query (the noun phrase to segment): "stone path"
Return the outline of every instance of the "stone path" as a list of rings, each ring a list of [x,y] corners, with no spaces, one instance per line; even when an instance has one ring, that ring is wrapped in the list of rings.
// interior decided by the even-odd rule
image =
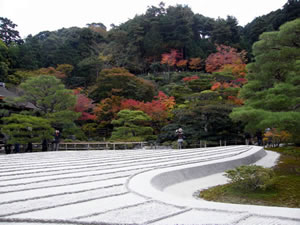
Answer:
[[[165,193],[166,188],[191,179],[198,179],[223,171],[227,168],[246,163],[252,163],[266,154],[260,149],[249,146],[230,146],[228,147],[174,150],[144,150],[108,151],[71,151],[1,155],[0,160],[0,225],[79,225],[91,224],[95,225],[110,224],[151,224],[155,225],[170,224],[218,224],[253,225],[257,224],[276,225],[300,225],[300,209],[293,209],[274,207],[267,207],[236,205],[216,203],[198,200],[187,200]]]

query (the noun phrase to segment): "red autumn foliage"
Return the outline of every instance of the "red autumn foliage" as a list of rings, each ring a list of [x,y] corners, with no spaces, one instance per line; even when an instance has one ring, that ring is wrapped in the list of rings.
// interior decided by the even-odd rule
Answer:
[[[238,88],[240,87],[238,86],[237,85],[233,83],[228,83],[226,82],[222,83],[220,82],[216,82],[212,85],[211,90],[214,91],[218,90],[223,89],[223,90],[231,87]],[[237,105],[243,105],[244,103],[244,101],[236,96],[228,96],[227,99]]]
[[[212,72],[221,71],[223,70],[225,65],[238,66],[237,68],[232,68],[232,70],[236,73],[240,71],[244,71],[245,70],[246,56],[246,52],[244,51],[238,53],[236,49],[229,46],[223,45],[217,45],[217,52],[209,55],[205,62],[206,62],[206,71],[211,73]]]
[[[241,86],[247,83],[249,81],[247,79],[243,78],[239,78],[237,79],[232,81],[232,83],[237,84],[235,85]]]
[[[121,104],[121,108],[124,109],[136,110],[140,108],[140,106],[143,102],[138,101],[133,99],[126,99],[122,101]]]
[[[212,84],[211,90],[214,91],[220,89],[226,89],[231,87],[235,88],[239,88],[239,86],[231,82],[231,83],[226,82],[222,83],[220,82],[216,82]]]
[[[78,88],[74,90],[73,91],[77,98],[75,106],[75,111],[77,112],[81,112],[81,115],[78,120],[95,120],[97,116],[90,112],[93,110],[94,106],[91,99],[89,99],[86,95],[82,93],[82,89]]]
[[[200,78],[196,75],[193,76],[189,77],[184,77],[182,80],[182,81],[187,82],[194,80],[196,80]]]
[[[163,121],[167,119],[169,115],[169,113],[173,108],[175,104],[175,100],[173,96],[169,97],[167,96],[162,92],[160,91],[156,97],[155,95],[155,99],[150,102],[142,102],[131,99],[127,99],[122,101],[121,104],[121,109],[141,110],[147,114],[151,117],[153,121]]]
[[[211,90],[214,91],[220,88],[222,85],[220,82],[216,82],[212,85]]]

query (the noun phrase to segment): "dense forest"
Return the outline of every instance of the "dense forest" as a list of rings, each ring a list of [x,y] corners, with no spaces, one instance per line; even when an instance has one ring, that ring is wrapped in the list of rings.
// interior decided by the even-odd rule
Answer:
[[[190,147],[199,144],[199,140],[204,140],[209,144],[214,145],[222,141],[228,144],[244,143],[245,134],[260,138],[264,132],[266,137],[282,141],[299,141],[299,97],[299,52],[300,48],[299,35],[300,0],[289,0],[282,8],[256,18],[244,27],[239,26],[236,18],[232,16],[215,19],[196,14],[187,6],[180,5],[165,7],[164,3],[149,7],[146,12],[108,30],[101,22],[88,24],[83,28],[74,27],[61,29],[56,31],[44,31],[34,36],[30,35],[22,40],[13,21],[0,17],[0,82],[5,82],[8,89],[17,90],[21,93],[20,97],[1,102],[2,132],[11,136],[10,142],[27,143],[30,138],[35,141],[50,138],[54,128],[61,130],[65,139],[74,138],[79,140],[150,141],[172,145],[176,139],[174,131],[180,127],[184,129],[185,145]],[[10,113],[9,105],[19,102],[31,103],[34,107],[17,114]],[[32,135],[28,136],[26,127],[32,127]],[[273,53],[272,48],[278,48],[281,53]],[[263,55],[267,53],[277,55],[272,57]],[[265,64],[261,66],[263,57]],[[264,99],[264,103],[258,101]]]

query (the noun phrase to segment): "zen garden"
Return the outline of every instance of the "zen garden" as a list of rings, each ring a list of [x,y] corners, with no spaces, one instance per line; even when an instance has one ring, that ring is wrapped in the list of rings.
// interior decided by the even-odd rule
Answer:
[[[149,188],[139,188],[142,179],[139,173],[145,170],[144,178],[151,175],[149,170],[171,168],[175,170],[167,173],[177,181],[172,184],[183,182],[177,172],[184,169],[195,180],[212,174],[208,171],[205,176],[195,175],[187,166],[191,164],[208,161],[222,163],[223,171],[215,169],[227,182],[206,186],[194,195],[194,200],[208,202],[257,206],[269,206],[299,210],[300,204],[300,0],[288,0],[283,8],[256,18],[245,26],[239,26],[235,17],[213,19],[193,12],[188,6],[179,5],[166,7],[164,3],[149,7],[144,13],[108,30],[102,23],[92,23],[83,28],[75,27],[43,32],[21,39],[16,24],[8,18],[0,17],[0,176],[5,178],[0,185],[0,224],[24,224],[34,225],[45,224],[111,224],[176,224],[167,222],[176,215],[195,212],[174,204],[162,205],[153,198],[146,200],[138,199],[153,193]],[[29,201],[38,201],[41,196],[20,198],[12,194],[36,190],[35,195],[42,188],[66,186],[64,178],[53,177],[53,182],[44,185],[32,175],[48,176],[48,170],[60,172],[76,170],[82,166],[86,169],[103,170],[103,186],[116,189],[123,187],[112,179],[121,179],[126,188],[141,194],[128,200],[132,207],[141,203],[149,214],[132,221],[125,218],[133,218],[124,205],[80,215],[80,209],[72,219],[61,217],[53,217],[54,221],[46,220],[30,202],[26,206],[16,205]],[[251,161],[225,164],[225,161],[255,149],[262,154],[256,160],[272,153],[277,157],[269,168]],[[162,183],[172,182],[155,174],[150,183],[166,191]],[[81,183],[100,182],[95,174],[80,175]],[[300,218],[290,216],[290,221],[275,224],[300,224]],[[119,217],[112,213],[120,208],[130,216]],[[42,202],[35,204],[46,210],[59,207],[46,205]],[[153,208],[162,214],[158,217],[150,217]],[[132,168],[140,159],[144,167]],[[259,224],[255,223],[241,223],[237,218],[233,224]],[[27,170],[31,175],[29,182],[25,176]],[[71,204],[71,200],[60,205],[65,207]],[[96,187],[91,184],[88,190],[93,192]],[[77,198],[76,204],[88,201]],[[263,220],[255,211],[248,212],[252,214]],[[112,192],[114,197],[125,194]],[[112,173],[117,173],[116,177],[108,178]],[[54,193],[52,198],[58,198],[59,194]],[[78,194],[71,188],[61,193],[72,191]],[[19,179],[23,180],[18,183],[11,182]],[[91,200],[100,201],[98,196]],[[222,214],[225,209],[218,208]],[[206,170],[206,166],[197,172]]]

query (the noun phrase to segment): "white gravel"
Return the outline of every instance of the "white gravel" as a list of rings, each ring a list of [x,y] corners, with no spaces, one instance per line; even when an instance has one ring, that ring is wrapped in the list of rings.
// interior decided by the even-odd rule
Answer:
[[[192,195],[194,191],[226,182],[226,178],[219,171],[222,166],[217,168],[211,167],[213,171],[205,171],[205,166],[214,165],[226,162],[237,162],[256,151],[253,146],[229,146],[225,147],[173,150],[138,150],[116,151],[66,151],[0,155],[0,225],[91,225],[99,225],[104,223],[133,224],[174,224],[255,225],[293,225],[300,222],[300,210],[275,207],[263,207],[213,203],[194,199]],[[161,191],[151,184],[152,178],[167,170],[170,174],[181,168],[198,168],[202,168],[201,174],[214,173],[212,175],[190,180],[189,170],[177,177],[172,177],[176,184],[167,186]],[[255,163],[265,166],[272,166],[277,156],[269,152],[267,156]],[[168,180],[158,180],[156,185],[168,183]],[[178,177],[181,182],[175,182]]]

